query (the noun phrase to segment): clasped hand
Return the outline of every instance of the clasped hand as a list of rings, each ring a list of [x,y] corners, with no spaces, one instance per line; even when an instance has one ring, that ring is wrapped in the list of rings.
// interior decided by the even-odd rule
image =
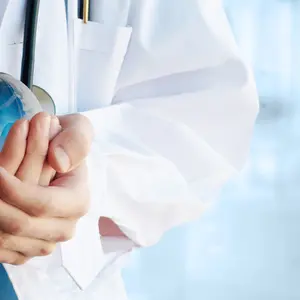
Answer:
[[[58,118],[49,116],[45,113],[39,113],[31,121],[23,120],[17,121],[10,131],[0,155],[0,263],[5,263],[18,265],[24,263],[29,259],[36,256],[44,256],[53,252],[57,243],[67,241],[73,236],[77,221],[88,212],[89,204],[89,195],[87,183],[87,174],[84,160],[88,153],[92,139],[92,128],[88,120],[80,115],[71,115]]]

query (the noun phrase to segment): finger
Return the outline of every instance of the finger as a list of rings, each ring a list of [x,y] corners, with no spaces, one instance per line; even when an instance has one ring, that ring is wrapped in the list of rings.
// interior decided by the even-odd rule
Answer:
[[[87,118],[81,115],[77,114],[78,115],[71,115],[60,117],[60,123],[63,128],[62,132],[56,136],[50,144],[48,158],[49,163],[57,172],[61,173],[65,173],[77,167],[86,157],[88,155],[93,137],[93,129],[91,124]]]
[[[28,135],[26,153],[21,165],[17,171],[16,175],[21,181],[37,184],[39,180],[46,157],[48,150],[49,140],[50,124],[51,118],[48,114],[43,112],[38,114],[34,116],[30,122],[30,126]]]
[[[48,187],[44,187],[23,182],[11,175],[4,169],[0,167],[0,199],[7,203],[16,207],[32,216],[39,216],[70,218],[79,218],[87,213],[89,206],[89,197],[88,188],[86,184],[86,170],[83,166],[71,172],[59,177]]]
[[[45,160],[42,171],[40,177],[39,181],[39,185],[44,186],[48,186],[51,181],[54,177],[56,172],[49,164],[47,160]],[[60,126],[58,118],[56,116],[52,116],[51,118],[50,131],[50,138],[49,136],[50,141],[61,131],[62,127]]]
[[[73,220],[62,218],[35,218],[33,217],[30,222],[30,226],[29,226],[17,233],[18,236],[29,237],[29,238],[38,239],[44,240],[53,243],[64,242],[70,240],[74,235],[76,227],[77,220]]]
[[[50,255],[54,250],[57,244],[41,240],[24,237],[21,237],[12,235],[2,232],[0,232],[0,249],[4,249],[12,251],[21,253],[23,256],[28,257],[45,256]]]
[[[17,171],[24,157],[26,148],[28,131],[29,129],[29,125],[28,121],[23,119],[16,121],[10,130],[2,150],[0,154],[0,165],[4,168],[10,173],[14,175]]]
[[[56,171],[45,161],[44,165],[42,169],[39,181],[38,185],[39,184],[41,186],[48,186],[52,180],[55,176]]]
[[[66,241],[72,238],[75,230],[76,224],[76,220],[71,220],[60,218],[41,218],[31,217],[22,211],[17,208],[10,205],[0,200],[0,230],[5,233],[9,235],[17,236],[48,241],[51,242],[59,242]]]
[[[50,141],[55,137],[59,134],[58,133],[62,130],[61,124],[60,126],[59,120],[57,116],[51,116],[50,130],[49,137]]]
[[[12,251],[5,249],[0,249],[0,263],[4,263],[14,265],[20,265],[25,263],[25,262],[29,259],[20,253]]]

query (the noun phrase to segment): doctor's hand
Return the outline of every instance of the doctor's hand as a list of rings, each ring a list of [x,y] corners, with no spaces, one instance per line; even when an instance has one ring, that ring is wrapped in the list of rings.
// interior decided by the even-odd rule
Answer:
[[[55,117],[43,112],[34,116],[31,121],[21,120],[16,122],[10,131],[0,156],[0,165],[10,173],[17,176],[20,180],[43,185],[48,185],[56,172],[65,173],[77,168],[85,159],[89,152],[93,137],[93,130],[92,126],[87,118],[81,115],[77,114]]]
[[[57,243],[66,241],[72,238],[75,230],[77,221],[87,213],[89,205],[89,194],[87,184],[87,177],[85,165],[84,164],[73,170],[65,174],[57,175],[50,185],[45,187],[27,182],[22,182],[21,180],[7,172],[4,168],[0,168],[0,262],[12,264],[23,264],[29,259],[36,256],[44,256],[53,252]]]
[[[83,163],[78,167],[64,174],[57,174],[49,187],[41,187],[41,180],[46,186],[54,176],[55,172],[48,163],[46,159],[48,151],[49,140],[58,137],[64,131],[59,125],[58,120],[42,113],[35,116],[30,122],[23,120],[16,122],[10,132],[0,156],[0,164],[3,168],[0,173],[0,261],[12,264],[21,264],[31,257],[45,255],[52,252],[57,242],[68,240],[72,235],[77,221],[87,210],[89,203],[89,196],[87,186],[87,179],[85,167]],[[85,157],[78,158],[77,163]],[[79,118],[74,118],[77,123]],[[74,120],[70,123],[74,125]]]

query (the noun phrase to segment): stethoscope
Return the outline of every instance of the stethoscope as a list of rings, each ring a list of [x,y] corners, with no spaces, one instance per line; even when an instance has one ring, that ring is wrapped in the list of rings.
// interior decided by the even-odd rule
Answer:
[[[39,101],[42,109],[52,114],[56,114],[56,107],[54,102],[52,98],[47,91],[40,87],[33,85],[34,69],[36,43],[37,25],[38,21],[40,0],[27,0],[25,18],[24,32],[23,47],[22,59],[21,74],[20,79],[33,93]]]
[[[40,0],[27,0],[25,19],[23,47],[22,60],[21,75],[20,79],[35,95],[39,101],[43,109],[44,110],[52,114],[56,114],[56,109],[55,104],[52,98],[47,91],[46,91],[41,87],[39,87],[33,84],[36,41],[37,27],[39,12]],[[87,23],[89,19],[89,0],[78,0],[78,16],[82,19],[84,23]]]

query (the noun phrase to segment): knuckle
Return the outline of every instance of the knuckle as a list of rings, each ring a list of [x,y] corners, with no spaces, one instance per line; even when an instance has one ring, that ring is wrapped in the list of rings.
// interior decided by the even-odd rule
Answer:
[[[46,215],[47,215],[48,209],[47,201],[42,201],[39,203],[35,203],[30,209],[30,214],[35,217],[42,217]]]
[[[40,249],[40,255],[43,256],[47,256],[51,254],[52,254],[56,247],[56,244],[54,243],[49,243],[45,245]]]
[[[11,220],[8,224],[7,228],[7,232],[12,235],[18,235],[22,233],[22,232],[27,230],[28,227],[29,229],[30,220],[29,216],[25,216],[25,217],[18,219]]]
[[[23,199],[22,194],[24,191],[24,187],[22,183],[16,187],[16,186],[12,184],[8,184],[3,177],[0,177],[0,185],[2,197],[2,199],[6,199],[6,202],[12,203],[10,202],[19,203],[17,202]]]
[[[20,221],[18,220],[13,220],[9,222],[7,230],[9,234],[16,235],[20,234],[21,232],[21,230],[22,226]]]
[[[48,193],[46,197],[45,195],[44,198],[39,201],[37,201],[30,207],[29,212],[30,215],[36,217],[44,217],[48,215],[49,213],[49,207],[50,207],[53,200],[53,196],[52,193]]]
[[[74,231],[67,231],[69,232],[65,232],[62,237],[62,241],[64,242],[71,241],[69,240],[73,239],[74,235]]]
[[[46,112],[40,112],[36,114],[32,117],[32,118],[30,122],[32,126],[39,126],[39,123],[44,122],[42,121],[51,116]]]
[[[64,231],[58,238],[58,242],[65,242],[69,241],[74,238],[75,232],[75,228],[76,226],[72,224],[69,229]]]

